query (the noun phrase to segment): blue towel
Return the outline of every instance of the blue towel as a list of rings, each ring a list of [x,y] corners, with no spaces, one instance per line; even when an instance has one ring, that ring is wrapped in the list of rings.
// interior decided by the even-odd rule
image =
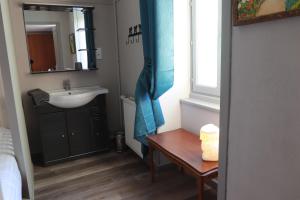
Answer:
[[[140,0],[140,6],[142,30],[143,41],[144,59],[145,60],[144,67],[137,82],[135,95],[136,105],[135,128],[134,137],[144,145],[147,145],[146,136],[151,135],[156,133],[158,127],[162,126],[165,123],[160,103],[158,98],[173,86],[174,78],[174,39],[173,16],[173,0]]]

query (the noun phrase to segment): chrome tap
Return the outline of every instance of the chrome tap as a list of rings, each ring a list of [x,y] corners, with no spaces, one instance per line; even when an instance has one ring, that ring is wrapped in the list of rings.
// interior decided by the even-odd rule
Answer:
[[[71,90],[71,86],[70,81],[68,78],[67,80],[63,80],[63,88],[67,91]]]

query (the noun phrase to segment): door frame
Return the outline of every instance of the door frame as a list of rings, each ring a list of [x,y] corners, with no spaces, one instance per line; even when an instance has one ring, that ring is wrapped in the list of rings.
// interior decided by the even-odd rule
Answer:
[[[232,14],[231,10],[232,4],[231,0],[222,0],[222,39],[221,74],[221,95],[220,126],[220,155],[219,166],[218,189],[218,200],[227,200],[227,190],[228,168],[228,157],[229,135],[230,116],[231,98],[231,69],[232,47]]]
[[[9,0],[0,0],[0,68],[2,75],[3,88],[4,88],[6,108],[9,125],[12,134],[14,149],[15,156],[18,164],[22,179],[22,197],[29,199],[34,199],[34,192],[33,169],[29,147],[26,126],[21,97],[21,93],[20,86],[18,78],[18,72],[17,65],[16,61],[15,44],[13,37],[12,23],[12,19],[10,11]]]

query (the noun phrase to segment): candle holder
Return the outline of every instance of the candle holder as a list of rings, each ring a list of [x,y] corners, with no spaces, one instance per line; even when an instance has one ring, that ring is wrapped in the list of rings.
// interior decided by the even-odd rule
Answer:
[[[200,140],[202,141],[201,145],[202,153],[202,159],[206,161],[218,161],[219,155],[219,128],[216,126],[212,124],[208,124],[204,126],[203,126],[200,131]]]

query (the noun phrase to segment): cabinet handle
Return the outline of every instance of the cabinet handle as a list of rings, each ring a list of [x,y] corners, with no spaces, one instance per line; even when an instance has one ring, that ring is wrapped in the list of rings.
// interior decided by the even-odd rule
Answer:
[[[65,135],[63,134],[60,136],[63,138],[65,138]]]

